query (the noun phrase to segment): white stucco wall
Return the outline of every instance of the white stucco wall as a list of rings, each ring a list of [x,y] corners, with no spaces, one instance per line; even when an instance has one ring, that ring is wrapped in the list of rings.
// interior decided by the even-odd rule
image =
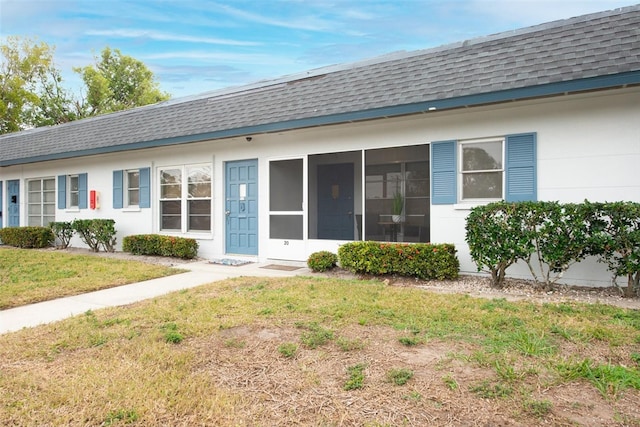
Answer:
[[[62,174],[88,173],[88,189],[100,192],[101,209],[76,211],[56,210],[56,221],[70,221],[76,218],[113,218],[116,222],[119,243],[125,235],[158,232],[158,186],[157,167],[210,162],[213,166],[214,189],[212,215],[213,233],[184,236],[198,238],[201,257],[224,257],[224,165],[226,161],[259,159],[259,260],[287,257],[302,260],[315,251],[325,249],[335,252],[341,242],[312,240],[299,241],[285,252],[278,241],[269,241],[268,218],[269,183],[268,172],[270,160],[303,157],[307,155],[408,145],[427,144],[431,141],[480,138],[526,132],[537,132],[538,171],[537,178],[539,200],[557,200],[562,202],[630,200],[640,202],[640,175],[637,170],[640,160],[640,87],[620,90],[552,98],[467,109],[428,113],[400,118],[305,129],[296,131],[253,135],[251,142],[238,138],[88,157],[0,168],[0,180],[21,179],[21,225],[26,224],[25,180],[32,178],[53,177]],[[151,166],[152,208],[138,210],[112,209],[112,170],[142,168]],[[431,242],[453,242],[458,249],[462,272],[475,272],[476,268],[469,258],[464,238],[464,224],[470,206],[458,205],[431,205]],[[592,262],[570,270],[565,279],[569,282],[582,282],[590,284],[607,284],[610,276],[602,266]],[[511,268],[508,273],[527,276],[528,272],[523,268]],[[80,241],[74,240],[72,245],[81,246]],[[6,214],[3,218],[6,227]]]

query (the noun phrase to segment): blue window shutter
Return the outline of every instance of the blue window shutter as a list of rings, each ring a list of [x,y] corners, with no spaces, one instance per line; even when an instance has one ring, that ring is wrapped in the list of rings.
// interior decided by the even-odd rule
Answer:
[[[456,181],[457,167],[457,161],[456,152],[457,140],[448,141],[432,142],[431,145],[431,198],[432,204],[453,204],[457,202],[457,185]]]
[[[526,133],[506,136],[506,185],[505,200],[509,202],[526,201],[533,201],[537,200],[537,175],[536,166],[537,162],[536,147],[536,133]]]
[[[67,176],[65,175],[59,175],[58,178],[58,209],[66,209],[66,190]]]
[[[139,171],[139,188],[140,192],[139,197],[139,208],[150,208],[150,168],[141,168]]]
[[[83,173],[78,175],[78,185],[79,189],[78,194],[79,202],[79,209],[86,209],[87,207],[88,196],[87,173]]]
[[[113,173],[113,209],[121,209],[123,206],[123,170],[114,170]]]

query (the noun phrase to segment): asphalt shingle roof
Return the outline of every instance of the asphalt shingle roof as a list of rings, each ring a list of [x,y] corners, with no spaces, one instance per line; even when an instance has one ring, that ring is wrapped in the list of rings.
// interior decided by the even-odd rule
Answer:
[[[623,84],[640,84],[640,5],[573,18],[422,51],[399,53],[358,63],[324,68],[297,75],[166,102],[47,128],[39,128],[0,137],[0,166],[113,151],[286,129],[426,111],[431,104],[439,109],[508,100],[511,93],[515,99],[561,93],[568,90],[567,83],[605,77],[624,76]],[[613,86],[617,80],[611,79],[604,83],[594,83],[585,88]],[[550,89],[527,92],[523,90],[546,87]],[[575,86],[576,91],[586,86]]]

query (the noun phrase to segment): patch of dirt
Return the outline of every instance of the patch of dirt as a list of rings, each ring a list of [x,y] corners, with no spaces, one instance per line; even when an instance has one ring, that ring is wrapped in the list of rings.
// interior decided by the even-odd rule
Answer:
[[[262,325],[230,328],[190,342],[195,354],[195,375],[205,376],[238,398],[236,425],[252,425],[259,419],[261,425],[283,426],[304,425],[325,425],[358,426],[366,425],[449,426],[630,426],[640,424],[639,390],[628,389],[614,401],[606,399],[590,384],[580,381],[558,385],[533,376],[517,384],[527,389],[513,388],[503,397],[484,397],[481,390],[504,385],[493,368],[467,361],[476,349],[473,344],[432,340],[415,347],[403,346],[398,339],[407,332],[386,327],[353,325],[339,331],[339,337],[327,344],[312,350],[300,344],[301,330],[291,326]],[[348,368],[360,364],[365,365],[362,389],[345,390],[345,384],[349,377]],[[394,385],[387,376],[393,369],[409,369],[414,376],[404,385]],[[277,350],[283,343],[295,343],[299,346],[293,357],[286,357]],[[357,350],[344,351],[338,343],[339,339],[363,343]],[[530,396],[531,406],[522,403],[521,391]]]

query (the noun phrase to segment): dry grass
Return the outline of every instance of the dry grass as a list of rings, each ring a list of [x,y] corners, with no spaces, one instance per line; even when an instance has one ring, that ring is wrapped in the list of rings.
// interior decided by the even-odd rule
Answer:
[[[129,306],[92,312],[54,324],[0,336],[0,425],[128,425],[305,426],[488,425],[516,426],[535,425],[589,425],[612,426],[640,425],[638,366],[633,355],[640,352],[640,312],[601,305],[561,304],[536,304],[436,294],[424,290],[386,286],[378,282],[297,277],[286,279],[241,278],[215,283]],[[345,387],[351,366],[363,367],[362,387],[350,390]],[[403,386],[389,382],[390,372],[412,370],[413,376]],[[578,375],[588,366],[595,372],[608,365],[610,377]],[[280,352],[284,343],[297,350],[292,354]],[[401,338],[413,338],[415,346],[402,345]],[[328,340],[312,340],[314,332]]]
[[[98,290],[175,274],[181,270],[146,263],[126,261],[86,255],[77,255],[48,250],[31,250],[0,247],[0,309],[4,309]]]

